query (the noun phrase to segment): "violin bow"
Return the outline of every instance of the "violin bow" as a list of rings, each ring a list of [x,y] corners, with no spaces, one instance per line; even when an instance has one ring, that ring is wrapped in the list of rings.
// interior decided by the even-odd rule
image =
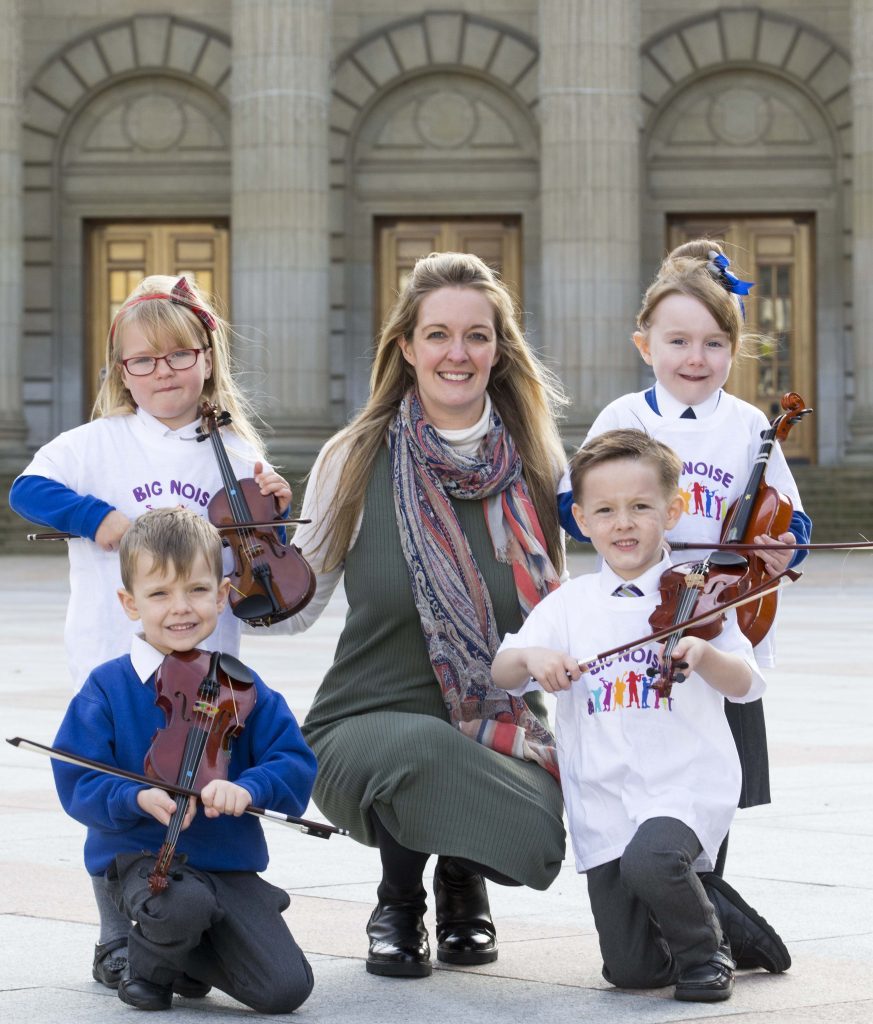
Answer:
[[[638,640],[598,654],[589,659],[578,661],[579,668],[584,672],[588,672],[598,661],[621,653],[625,653],[665,639],[676,633],[711,620],[726,611],[756,600],[770,593],[777,591],[798,580],[803,575],[799,570],[788,569],[766,582],[751,589],[739,597],[728,601],[716,608],[712,608],[691,618],[664,628]]]
[[[796,544],[786,544],[777,542],[761,544],[732,542],[726,543],[685,541],[672,543],[668,541],[671,550],[713,550],[742,552],[771,551],[830,550],[860,550],[873,548],[873,541],[862,540],[853,542],[831,542]]]
[[[160,788],[171,794],[199,798],[198,791],[107,764],[20,737],[7,738],[7,742],[16,747],[72,764],[93,769],[154,788]],[[273,810],[249,806],[244,813],[267,818],[317,838],[329,839],[332,834],[349,836],[349,831],[331,825],[281,813]]]
[[[230,525],[219,525],[215,527],[219,532],[230,531],[237,531],[247,529],[279,528],[291,525],[309,524],[313,520],[306,518],[299,519],[285,519],[280,521],[246,522]],[[51,532],[31,533],[26,535],[27,541],[55,541],[75,539],[84,539],[79,535],[66,532]]]

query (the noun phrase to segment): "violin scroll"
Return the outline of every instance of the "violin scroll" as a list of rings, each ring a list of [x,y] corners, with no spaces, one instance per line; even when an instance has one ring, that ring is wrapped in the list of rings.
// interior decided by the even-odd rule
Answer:
[[[805,416],[811,414],[814,410],[805,406],[804,400],[798,393],[788,392],[783,395],[780,403],[784,413],[775,420],[772,425],[775,430],[775,437],[780,443],[786,440],[792,427],[799,422]]]

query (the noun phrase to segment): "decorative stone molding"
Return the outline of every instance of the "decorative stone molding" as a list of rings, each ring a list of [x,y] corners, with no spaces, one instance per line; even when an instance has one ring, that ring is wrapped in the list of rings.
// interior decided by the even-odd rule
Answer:
[[[723,8],[677,23],[648,40],[642,47],[642,98],[648,127],[671,105],[675,97],[695,81],[720,70],[758,69],[789,80],[806,92],[827,115],[839,140],[839,151],[844,158],[851,154],[850,60],[848,55],[820,32],[790,17],[754,8]],[[759,105],[753,113],[747,98],[737,97],[740,105],[737,109],[748,120],[739,130],[743,138],[753,131],[765,132],[769,112]],[[730,125],[731,119],[722,118],[720,123]]]
[[[351,139],[369,107],[382,96],[388,87],[421,75],[447,69],[485,79],[514,95],[524,105],[531,108],[537,103],[537,44],[524,34],[486,18],[464,12],[427,13],[392,23],[363,38],[337,58],[330,116],[332,183],[344,187]],[[417,108],[409,111],[411,123],[434,148],[452,149],[465,144],[481,123],[468,97],[443,88],[440,92],[420,99]],[[434,137],[434,107],[440,107],[440,117],[450,115],[446,121],[440,120],[440,132],[451,130],[445,138]]]

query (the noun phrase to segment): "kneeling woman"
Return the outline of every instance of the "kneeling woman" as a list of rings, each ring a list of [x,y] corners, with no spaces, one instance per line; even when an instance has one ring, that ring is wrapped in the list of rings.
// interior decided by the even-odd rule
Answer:
[[[489,666],[504,633],[517,630],[527,610],[556,586],[564,562],[554,494],[565,460],[552,412],[561,394],[520,333],[509,292],[477,256],[442,252],[418,261],[382,332],[371,376],[370,398],[360,414],[325,446],[312,470],[302,513],[313,521],[294,538],[318,574],[316,597],[292,624],[304,629],[317,618],[344,572],[349,610],[334,661],[317,694],[303,730],[320,763],[313,799],[330,820],[381,852],[382,878],[369,924],[368,972],[417,978],[431,973],[422,875],[429,856],[437,854],[434,889],[439,961],[481,965],[497,958],[497,941],[484,880],[545,890],[557,875],[564,855],[561,791],[541,694],[521,701],[493,687]]]

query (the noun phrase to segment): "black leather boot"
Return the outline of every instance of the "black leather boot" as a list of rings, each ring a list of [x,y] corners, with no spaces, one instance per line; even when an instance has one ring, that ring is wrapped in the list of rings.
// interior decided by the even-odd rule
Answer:
[[[436,912],[437,958],[440,962],[459,965],[474,965],[490,963],[497,959],[498,951],[495,928],[491,916],[485,881],[480,874],[472,873],[452,858],[439,857],[434,877],[435,908]]]
[[[370,940],[365,970],[372,974],[396,977],[426,977],[432,973],[428,936],[423,921],[426,904],[424,888],[420,887],[417,892],[403,894],[383,884],[378,889],[379,901],[368,922],[366,931]]]

